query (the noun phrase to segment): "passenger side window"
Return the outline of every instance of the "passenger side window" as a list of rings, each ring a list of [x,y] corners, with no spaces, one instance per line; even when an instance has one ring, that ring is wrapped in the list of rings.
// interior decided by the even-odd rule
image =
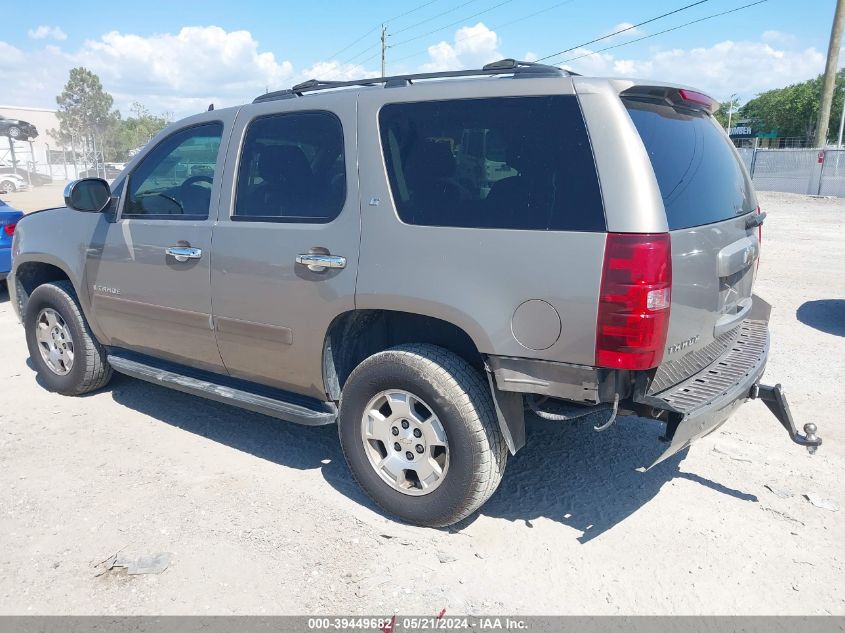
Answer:
[[[379,116],[381,139],[393,200],[401,220],[409,224],[458,227],[602,232],[606,230],[602,200],[591,147],[582,115],[575,96],[554,96],[469,99],[390,104],[383,107]]]
[[[256,118],[247,128],[240,161],[233,220],[314,223],[326,223],[336,218],[342,210],[346,197],[346,173],[342,127],[338,118],[329,112],[303,112],[278,114]]]
[[[149,153],[128,177],[128,189],[122,217],[133,217],[179,219],[204,219],[208,217],[211,199],[211,191],[224,125],[218,121],[181,130],[166,138]]]

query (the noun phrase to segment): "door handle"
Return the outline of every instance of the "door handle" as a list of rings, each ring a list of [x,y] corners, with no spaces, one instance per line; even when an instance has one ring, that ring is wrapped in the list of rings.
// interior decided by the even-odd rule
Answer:
[[[328,269],[341,269],[346,267],[346,258],[342,256],[323,254],[308,253],[297,255],[295,260],[297,264],[304,265],[313,272],[323,272]]]
[[[172,256],[177,262],[185,262],[191,259],[200,259],[202,255],[202,250],[198,248],[180,246],[166,247],[166,255]]]

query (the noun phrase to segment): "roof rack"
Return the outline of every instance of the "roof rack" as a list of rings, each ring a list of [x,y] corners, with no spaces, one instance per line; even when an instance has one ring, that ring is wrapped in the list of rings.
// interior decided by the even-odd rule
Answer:
[[[311,79],[293,86],[292,88],[263,94],[254,99],[253,103],[300,97],[307,92],[358,86],[370,86],[382,84],[386,87],[407,86],[418,80],[510,74],[516,77],[560,77],[578,74],[554,66],[508,58],[490,63],[479,69],[425,73],[399,75],[383,77],[365,78],[349,81],[328,81]]]

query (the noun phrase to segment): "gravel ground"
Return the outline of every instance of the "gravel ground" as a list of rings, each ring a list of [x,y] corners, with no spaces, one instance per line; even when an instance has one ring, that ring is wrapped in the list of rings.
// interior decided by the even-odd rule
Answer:
[[[63,195],[64,183],[55,183],[43,186],[35,187],[30,190],[4,194],[0,195],[7,204],[15,208],[28,212],[40,209],[56,207],[63,205]]]
[[[784,383],[797,422],[816,421],[826,443],[814,457],[792,443],[761,402],[749,402],[719,431],[647,473],[636,470],[659,454],[659,425],[627,417],[603,434],[593,433],[589,420],[575,425],[529,421],[527,448],[511,460],[502,486],[481,512],[452,530],[421,529],[392,522],[379,513],[350,480],[333,427],[303,428],[118,376],[106,390],[81,398],[64,398],[41,389],[30,366],[24,338],[3,290],[0,300],[0,614],[241,614],[408,613],[594,614],[845,614],[845,448],[837,396],[845,370],[845,254],[842,243],[845,202],[784,194],[760,194],[767,217],[757,291],[773,303],[773,349],[766,380]],[[117,552],[130,558],[167,551],[173,558],[161,575],[131,575],[99,564]],[[840,511],[815,507],[805,494],[832,501]]]

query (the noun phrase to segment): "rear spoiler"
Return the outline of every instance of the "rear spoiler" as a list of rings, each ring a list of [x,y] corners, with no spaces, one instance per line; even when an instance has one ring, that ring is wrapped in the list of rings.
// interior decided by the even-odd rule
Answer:
[[[661,101],[674,106],[703,110],[713,114],[719,109],[721,103],[703,93],[687,88],[663,86],[636,85],[623,91],[619,96],[647,99],[653,101]]]

